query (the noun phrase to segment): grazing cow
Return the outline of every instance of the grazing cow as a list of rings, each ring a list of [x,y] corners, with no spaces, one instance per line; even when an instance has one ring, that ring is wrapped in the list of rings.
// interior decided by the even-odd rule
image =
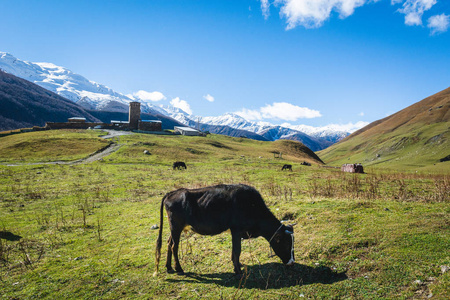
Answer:
[[[178,169],[183,169],[181,168],[187,169],[186,165],[185,163],[180,161],[177,161],[173,163],[173,170]]]
[[[219,185],[195,189],[187,189],[183,188],[167,193],[162,200],[160,210],[160,228],[156,246],[156,274],[158,269],[161,252],[163,224],[163,206],[166,209],[171,232],[168,242],[168,248],[166,266],[168,273],[173,273],[171,262],[172,254],[175,261],[175,271],[179,274],[184,274],[178,258],[178,251],[180,236],[184,228],[189,226],[195,232],[202,235],[216,235],[230,229],[232,237],[232,253],[231,257],[235,274],[242,274],[239,258],[241,251],[241,238],[246,239],[262,236],[267,240],[277,256],[287,265],[294,265],[294,250],[293,227],[283,225],[271,212],[267,207],[258,191],[248,185]]]
[[[292,171],[292,165],[288,164],[284,164],[282,168],[282,170],[288,170]]]

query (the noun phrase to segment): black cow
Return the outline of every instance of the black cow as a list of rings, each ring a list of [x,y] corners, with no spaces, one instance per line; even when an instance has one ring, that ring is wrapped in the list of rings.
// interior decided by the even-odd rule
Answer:
[[[177,161],[173,163],[173,170],[178,169],[183,169],[181,168],[187,169],[186,165],[185,163],[180,161]]]
[[[292,165],[288,164],[284,164],[282,168],[282,170],[288,170],[292,171]]]
[[[171,262],[172,253],[175,261],[175,271],[179,274],[184,274],[178,258],[178,250],[181,233],[185,227],[190,226],[193,231],[202,235],[216,235],[230,229],[232,237],[232,253],[231,257],[235,274],[242,274],[239,258],[241,251],[241,238],[246,239],[262,236],[267,240],[277,256],[287,265],[294,265],[294,250],[293,227],[283,225],[271,212],[267,207],[258,191],[248,185],[218,185],[196,189],[187,189],[183,188],[167,193],[162,200],[160,211],[160,228],[156,246],[156,274],[158,269],[161,252],[163,224],[163,206],[166,209],[171,231],[171,235],[168,241],[168,248],[166,266],[167,272],[173,273]]]

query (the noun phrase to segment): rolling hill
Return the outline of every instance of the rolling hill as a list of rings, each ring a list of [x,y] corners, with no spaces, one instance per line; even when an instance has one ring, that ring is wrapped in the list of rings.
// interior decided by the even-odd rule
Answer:
[[[126,163],[141,163],[153,165],[171,165],[173,161],[180,160],[193,164],[214,164],[218,162],[233,164],[240,162],[260,164],[267,163],[278,166],[287,163],[299,164],[305,161],[315,165],[322,165],[323,163],[317,155],[304,145],[299,142],[286,140],[272,141],[258,141],[253,139],[230,137],[223,135],[212,134],[207,137],[191,137],[176,135],[153,135],[137,133],[121,137],[121,147],[118,152],[108,157],[104,162],[112,161]],[[41,161],[47,162],[52,161],[68,161],[89,155],[105,146],[106,140],[99,138],[100,132],[89,130],[54,130],[31,132],[0,137],[0,163],[15,163],[29,160],[30,162]],[[282,158],[275,158],[274,153],[282,153]],[[150,151],[152,155],[142,155],[144,150]]]
[[[440,162],[450,154],[448,139],[450,139],[450,87],[442,91],[424,99],[398,112],[383,119],[374,122],[352,134],[338,143],[318,153],[321,158],[329,165],[340,165],[344,163],[361,163],[366,166],[374,166],[392,169],[433,170],[450,170],[449,162]]]

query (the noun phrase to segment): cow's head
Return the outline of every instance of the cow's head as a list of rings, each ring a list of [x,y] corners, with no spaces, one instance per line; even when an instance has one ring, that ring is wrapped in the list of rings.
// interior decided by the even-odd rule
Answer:
[[[294,239],[293,234],[294,230],[292,226],[284,226],[283,224],[275,234],[273,238],[270,243],[270,244],[273,249],[275,253],[282,261],[286,265],[293,265],[295,261],[294,256]]]

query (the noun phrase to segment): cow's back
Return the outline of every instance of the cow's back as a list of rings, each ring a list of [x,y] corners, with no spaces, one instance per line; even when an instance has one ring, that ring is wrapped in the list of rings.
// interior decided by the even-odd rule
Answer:
[[[173,218],[179,222],[183,222],[185,226],[191,226],[192,230],[200,234],[207,235],[215,235],[227,230],[235,228],[245,231],[249,230],[254,231],[261,221],[267,218],[275,218],[266,206],[260,194],[254,188],[244,185],[218,185],[210,187],[197,189],[180,189],[167,194],[165,202],[166,209],[171,216]]]

